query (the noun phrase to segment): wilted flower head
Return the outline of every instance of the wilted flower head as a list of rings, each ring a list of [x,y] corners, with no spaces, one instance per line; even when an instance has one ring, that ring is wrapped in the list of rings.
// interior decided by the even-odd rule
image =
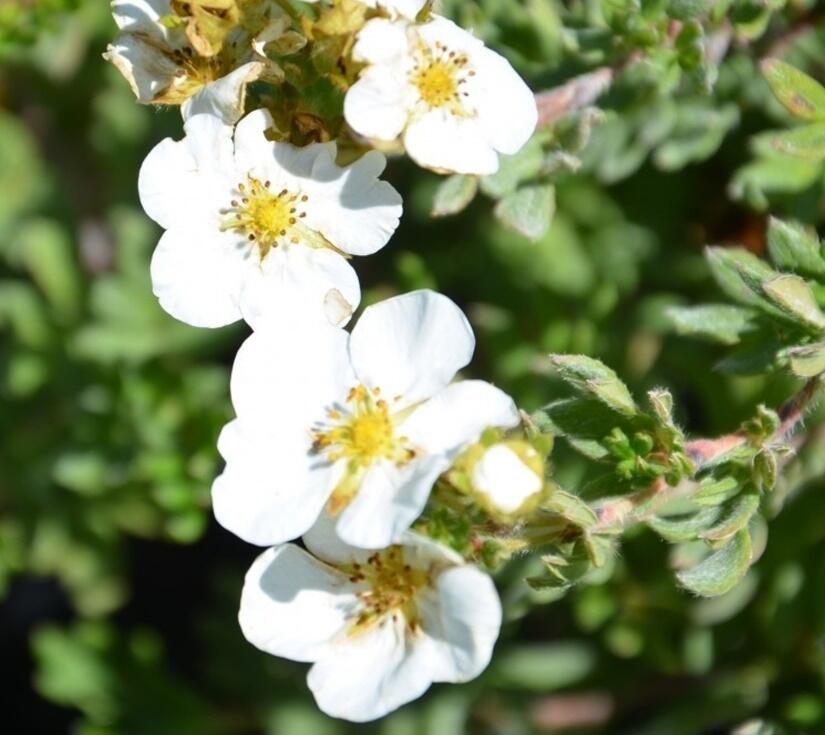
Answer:
[[[287,31],[290,23],[276,4],[263,0],[202,0],[194,2],[175,0],[113,0],[112,6],[113,17],[120,31],[104,55],[125,77],[139,101],[146,104],[181,105],[184,118],[204,112],[215,114],[230,125],[242,117],[247,83],[260,79],[279,82],[284,74],[277,64],[256,51],[255,41],[260,35],[270,42]]]

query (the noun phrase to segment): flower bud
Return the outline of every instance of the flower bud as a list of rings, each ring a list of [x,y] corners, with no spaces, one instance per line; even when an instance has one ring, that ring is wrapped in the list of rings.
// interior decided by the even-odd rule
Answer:
[[[544,486],[543,477],[543,461],[538,452],[527,442],[516,440],[494,444],[485,450],[472,467],[471,478],[474,492],[479,503],[493,515],[511,516],[525,512],[531,508],[540,497]]]

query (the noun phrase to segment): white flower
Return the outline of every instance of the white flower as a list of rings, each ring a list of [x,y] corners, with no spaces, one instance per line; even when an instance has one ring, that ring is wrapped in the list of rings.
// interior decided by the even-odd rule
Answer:
[[[474,466],[472,473],[472,483],[481,500],[490,508],[505,514],[511,514],[517,512],[530,500],[537,497],[543,488],[542,476],[536,471],[541,465],[541,457],[525,443],[521,449],[532,453],[523,459],[508,443],[498,443],[486,449]]]
[[[123,75],[140,103],[180,105],[184,119],[205,112],[217,115],[227,124],[234,124],[243,114],[247,84],[262,78],[279,79],[284,75],[278,66],[260,54],[253,53],[251,39],[240,38],[224,53],[206,58],[195,52],[182,26],[170,27],[162,21],[173,16],[170,0],[113,0],[112,5],[113,17],[120,31],[104,55]],[[285,30],[281,16],[269,22],[268,15],[259,22],[268,25],[270,40],[276,36],[272,29]],[[268,13],[281,13],[274,6]]]
[[[345,97],[345,119],[357,133],[371,139],[390,142],[401,135],[408,154],[420,165],[438,170],[484,175],[494,173],[498,168],[498,153],[515,154],[530,137],[537,123],[537,107],[532,93],[506,60],[484,46],[482,42],[447,19],[435,15],[429,22],[417,25],[402,20],[372,19],[360,32],[353,50],[353,58],[368,64]]]
[[[394,542],[420,516],[436,478],[489,426],[512,427],[520,420],[512,398],[486,382],[471,380],[450,384],[457,371],[468,363],[474,349],[474,334],[460,309],[446,297],[428,290],[392,298],[367,308],[350,335],[341,330],[259,330],[241,346],[232,372],[231,391],[237,418],[225,427],[217,444],[228,465],[213,486],[214,515],[224,527],[251,543],[267,546],[294,538],[308,530],[325,508],[336,520],[336,531],[345,542],[363,548],[382,548]]]
[[[336,307],[345,302],[354,309],[361,295],[355,273],[341,254],[368,255],[384,246],[398,225],[402,199],[389,184],[378,179],[385,166],[385,156],[373,151],[343,169],[335,164],[336,144],[313,144],[302,148],[266,140],[265,131],[272,123],[268,113],[260,109],[244,118],[234,131],[212,115],[196,115],[185,123],[186,136],[182,141],[164,140],[149,154],[141,169],[138,189],[146,213],[166,230],[153,255],[151,270],[154,291],[163,307],[173,316],[194,326],[219,327],[245,316],[254,328],[263,311],[291,321],[316,310],[333,296]]]
[[[449,550],[411,532],[405,535],[404,543],[372,554],[334,542],[329,534],[311,533],[303,539],[314,556],[291,544],[271,548],[258,557],[246,575],[238,618],[245,638],[266,653],[312,664],[307,681],[321,710],[329,715],[357,722],[373,720],[422,695],[433,682],[464,682],[477,677],[488,664],[501,625],[501,607],[492,579]]]

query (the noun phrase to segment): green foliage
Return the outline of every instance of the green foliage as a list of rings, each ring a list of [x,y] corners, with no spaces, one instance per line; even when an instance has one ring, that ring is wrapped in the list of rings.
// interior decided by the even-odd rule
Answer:
[[[772,368],[787,367],[800,378],[813,378],[825,370],[825,364],[821,344],[825,327],[825,316],[819,304],[825,293],[825,261],[816,235],[797,224],[772,219],[768,225],[767,242],[770,257],[782,271],[774,271],[763,261],[744,250],[725,248],[709,248],[708,253],[709,264],[719,287],[740,306],[722,306],[672,307],[669,316],[677,332],[740,347],[719,364],[720,369],[742,372],[761,372]]]
[[[473,684],[440,689],[360,733],[592,732],[614,735],[772,735],[825,731],[822,705],[825,526],[820,506],[825,462],[816,390],[825,366],[825,257],[816,229],[823,227],[822,109],[822,20],[815,3],[680,0],[573,3],[511,0],[443,1],[443,10],[503,52],[539,92],[540,129],[494,176],[440,178],[391,159],[388,176],[405,196],[404,224],[388,249],[362,263],[365,303],[409,288],[436,287],[466,307],[479,341],[468,375],[494,380],[532,416],[533,441],[554,442],[542,506],[504,531],[472,504],[429,509],[426,532],[495,571],[506,615],[492,667]],[[238,547],[210,521],[209,485],[221,467],[214,441],[229,412],[226,376],[242,332],[191,330],[163,314],[151,293],[147,266],[158,234],[136,207],[135,176],[144,153],[165,135],[180,136],[178,112],[143,109],[99,57],[114,33],[105,2],[0,3],[0,93],[0,432],[0,590],[10,609],[22,610],[27,580],[50,578],[66,597],[73,623],[51,608],[29,637],[34,686],[79,733],[350,733],[357,729],[318,715],[302,681],[306,666],[273,659],[245,645],[236,621],[239,582],[255,551]],[[338,57],[341,39],[333,32],[312,58],[284,66],[287,83],[273,91],[253,86],[249,104],[291,109],[309,140],[320,118],[333,134],[340,129],[341,91],[318,79]],[[315,21],[328,6],[288,2]],[[271,57],[295,62],[291,48],[269,47]],[[298,101],[289,85],[307,82],[310,94]],[[435,498],[455,496],[440,482]]]

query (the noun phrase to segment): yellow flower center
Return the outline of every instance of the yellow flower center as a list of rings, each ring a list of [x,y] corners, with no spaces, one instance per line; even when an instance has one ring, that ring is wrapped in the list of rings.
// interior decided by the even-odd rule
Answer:
[[[246,236],[249,241],[257,243],[261,260],[282,241],[298,243],[306,232],[300,221],[307,214],[298,208],[308,200],[308,196],[290,192],[286,188],[276,194],[270,191],[271,181],[262,182],[248,174],[246,183],[242,182],[237,185],[237,192],[240,199],[231,200],[231,208],[223,211],[226,219],[222,229],[239,231]]]
[[[469,61],[467,56],[450,50],[443,43],[437,42],[434,48],[423,45],[419,47],[411,77],[412,84],[416,87],[423,102],[430,109],[445,108],[454,114],[464,113],[462,98],[468,95],[461,88],[468,76],[474,76],[475,72],[467,68]]]
[[[408,627],[414,630],[419,624],[416,597],[419,591],[430,583],[430,573],[407,563],[404,554],[404,548],[400,546],[393,546],[370,556],[365,564],[351,564],[344,569],[352,583],[366,583],[367,587],[356,593],[361,605],[359,614],[350,627],[350,635],[361,632],[388,614],[393,616],[402,615]]]
[[[345,406],[333,408],[327,411],[327,421],[313,431],[313,450],[324,455],[331,463],[342,459],[347,461],[345,474],[332,494],[329,505],[330,513],[337,514],[348,504],[357,492],[364,471],[381,458],[401,466],[410,461],[416,455],[405,436],[397,436],[396,425],[402,416],[393,414],[389,403],[380,396],[380,388],[369,389],[359,384],[349,392]]]

